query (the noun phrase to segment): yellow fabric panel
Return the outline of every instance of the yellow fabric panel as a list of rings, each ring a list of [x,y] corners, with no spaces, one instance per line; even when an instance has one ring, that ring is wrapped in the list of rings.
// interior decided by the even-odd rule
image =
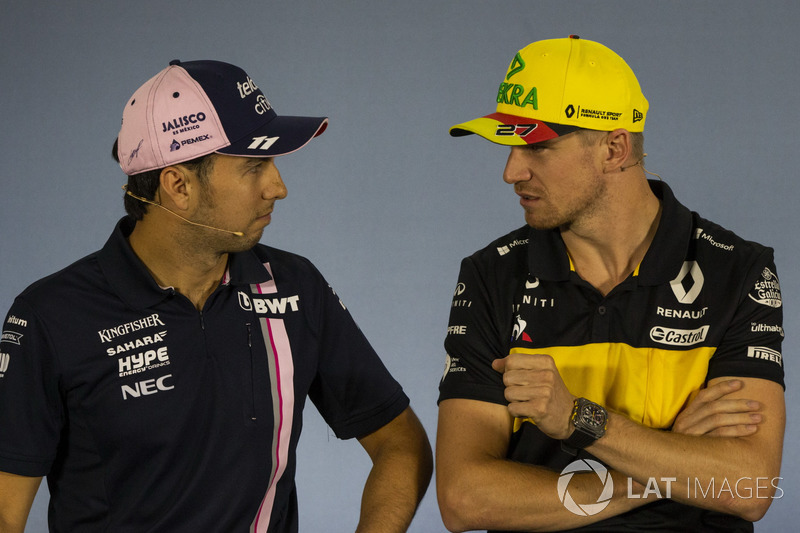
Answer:
[[[687,350],[669,350],[657,348],[637,348],[621,343],[599,343],[581,346],[553,347],[532,349],[522,348],[513,348],[510,353],[547,354],[552,356],[563,380],[571,393],[602,405],[648,427],[665,429],[670,427],[678,413],[699,390],[706,378],[709,360],[715,351],[714,347],[703,347]],[[516,420],[514,430],[518,429],[523,420]]]

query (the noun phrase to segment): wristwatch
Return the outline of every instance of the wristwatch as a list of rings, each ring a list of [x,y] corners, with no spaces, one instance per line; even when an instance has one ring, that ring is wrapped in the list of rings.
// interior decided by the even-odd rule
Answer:
[[[584,448],[603,436],[606,430],[608,415],[607,411],[601,406],[584,398],[578,398],[574,400],[572,415],[570,419],[575,428],[573,432],[568,438],[561,441],[561,446],[563,450],[575,456],[578,450]]]

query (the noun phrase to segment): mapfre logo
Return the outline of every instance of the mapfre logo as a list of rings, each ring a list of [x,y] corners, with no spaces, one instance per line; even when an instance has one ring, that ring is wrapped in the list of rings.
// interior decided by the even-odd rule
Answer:
[[[295,312],[299,310],[299,296],[295,295],[287,297],[273,298],[261,298],[251,297],[243,292],[239,291],[238,296],[240,307],[246,311],[253,311],[259,314],[284,314],[290,312]]]
[[[670,283],[673,293],[679,302],[685,304],[690,304],[694,302],[702,290],[704,283],[704,277],[699,265],[696,261],[685,261],[678,275]]]
[[[701,343],[705,341],[710,327],[706,325],[700,328],[692,330],[666,328],[659,326],[653,327],[650,332],[650,338],[657,343],[678,346],[688,346]]]

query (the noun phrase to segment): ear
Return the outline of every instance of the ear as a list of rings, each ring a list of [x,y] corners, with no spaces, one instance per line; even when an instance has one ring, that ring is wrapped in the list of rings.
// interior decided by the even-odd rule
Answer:
[[[186,210],[189,206],[189,192],[190,188],[189,181],[190,176],[185,168],[179,165],[164,167],[160,174],[160,185],[158,193],[161,195],[160,202],[165,205],[181,210]]]
[[[620,171],[630,165],[628,160],[632,152],[632,142],[630,132],[624,129],[617,129],[610,132],[606,138],[606,157],[604,163],[604,171],[608,173],[613,172]]]

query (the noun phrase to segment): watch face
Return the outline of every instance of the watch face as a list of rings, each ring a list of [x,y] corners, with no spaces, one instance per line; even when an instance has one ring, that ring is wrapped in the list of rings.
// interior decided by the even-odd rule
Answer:
[[[606,415],[603,409],[592,403],[585,405],[579,414],[580,421],[587,426],[593,428],[603,428],[606,421]]]

